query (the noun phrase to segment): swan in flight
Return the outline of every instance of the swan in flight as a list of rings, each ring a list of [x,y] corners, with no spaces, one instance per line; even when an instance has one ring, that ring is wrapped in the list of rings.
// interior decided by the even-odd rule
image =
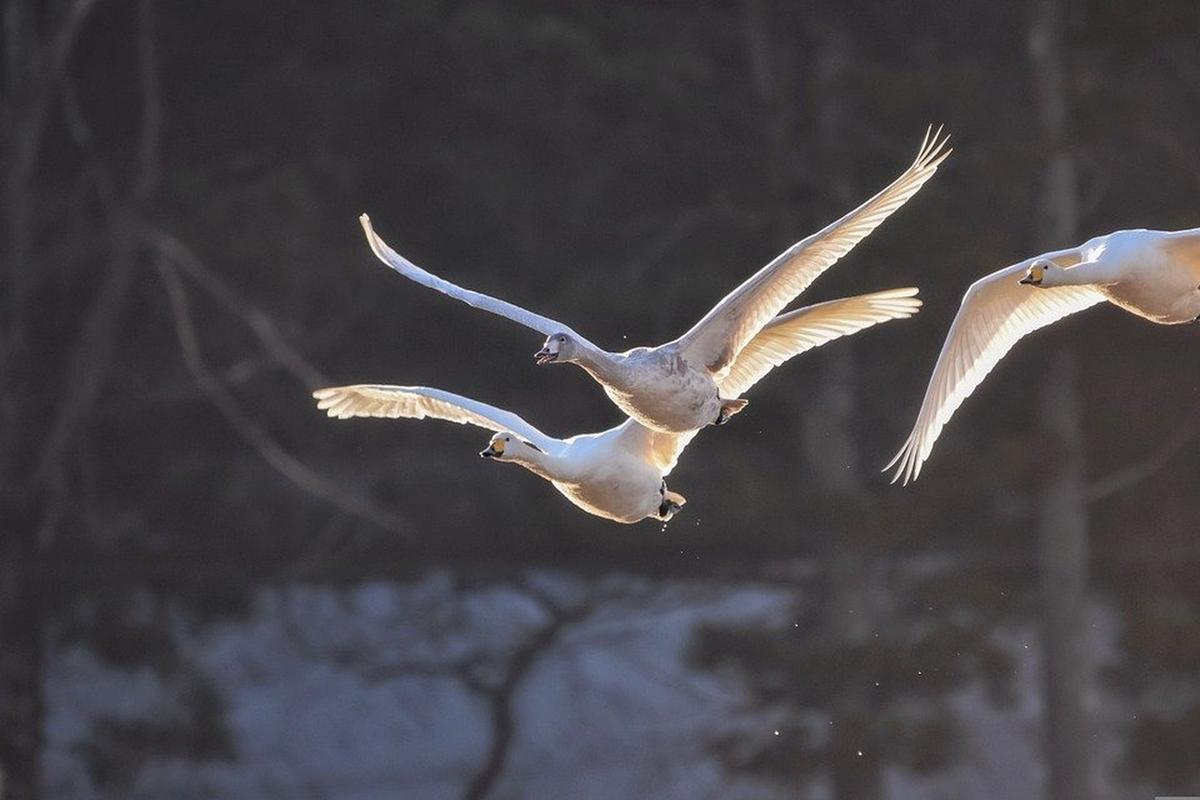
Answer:
[[[1020,338],[1038,329],[1104,301],[1156,323],[1164,325],[1190,323],[1200,318],[1200,228],[1174,232],[1139,230],[1118,231],[1089,240],[1079,247],[1049,253],[1009,266],[978,280],[967,290],[935,366],[912,432],[884,471],[897,466],[892,482],[916,480],[944,425],[963,402]]]
[[[320,389],[312,394],[329,417],[435,418],[483,428],[495,432],[481,457],[518,464],[550,482],[575,505],[589,513],[621,523],[633,523],[645,518],[667,522],[685,502],[684,497],[667,489],[665,479],[696,432],[665,433],[648,428],[631,419],[607,431],[561,439],[549,436],[511,412],[437,388],[377,385],[359,385]],[[915,288],[886,291],[818,304],[781,315],[770,322],[743,348],[722,379],[721,390],[735,396],[747,390],[771,370],[797,354],[884,321],[911,317],[921,305]]]
[[[374,231],[367,214],[359,218],[372,250],[379,259],[405,277],[473,306],[511,319],[546,336],[545,343],[535,355],[537,364],[574,363],[588,372],[623,412],[647,427],[666,433],[687,433],[710,424],[722,424],[747,404],[723,384],[742,351],[764,326],[810,284],[905,203],[932,177],[941,163],[950,153],[940,129],[928,131],[913,163],[894,182],[853,211],[814,234],[793,245],[727,295],[694,326],[678,339],[656,347],[638,347],[622,353],[608,353],[566,325],[505,301],[455,285],[420,268],[395,252]]]

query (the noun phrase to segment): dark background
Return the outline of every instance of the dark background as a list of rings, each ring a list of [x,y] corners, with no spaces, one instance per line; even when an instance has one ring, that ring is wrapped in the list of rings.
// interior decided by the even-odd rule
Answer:
[[[0,797],[232,796],[399,797],[1026,797],[1029,786],[1053,800],[1200,793],[1199,366],[1195,329],[1158,327],[1105,306],[1028,337],[1006,358],[948,425],[920,481],[902,490],[877,473],[907,435],[938,350],[966,285],[1003,265],[1119,228],[1182,229],[1200,224],[1200,10],[1188,0],[650,3],[288,3],[10,0],[3,6],[3,264],[0,276]],[[883,187],[909,163],[929,122],[947,124],[956,151],[924,189],[804,295],[802,303],[911,284],[922,287],[923,313],[829,345],[772,373],[729,427],[699,435],[670,479],[690,502],[671,525],[616,526],[582,514],[536,477],[476,459],[486,433],[427,421],[327,421],[308,393],[332,382],[434,385],[513,409],[555,436],[605,429],[621,416],[581,370],[534,367],[538,335],[400,280],[371,257],[355,218],[365,210],[395,249],[434,272],[562,319],[610,350],[673,339],[758,265]],[[671,681],[626,697],[644,662],[579,671],[576,690],[622,697],[620,714],[571,713],[579,757],[554,734],[553,665],[577,631],[607,620],[591,657],[637,652],[640,613],[668,604],[675,648],[652,656]],[[285,755],[268,743],[311,735],[334,732],[337,769],[298,744]],[[664,688],[685,679],[721,681],[726,711]],[[403,699],[385,715],[401,732],[362,734],[380,685]],[[215,653],[265,647],[251,679],[214,664]],[[360,630],[362,592],[385,597],[393,623]],[[281,686],[316,717],[259,714]],[[262,625],[283,629],[289,648],[274,649]],[[643,777],[619,786],[599,764]],[[697,713],[687,729],[648,733]]]

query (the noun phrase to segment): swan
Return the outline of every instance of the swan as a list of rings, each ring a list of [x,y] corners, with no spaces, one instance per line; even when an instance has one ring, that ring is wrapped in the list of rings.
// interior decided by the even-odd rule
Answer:
[[[518,464],[547,480],[576,506],[596,516],[627,524],[647,518],[666,522],[686,503],[685,497],[667,489],[665,480],[697,430],[671,434],[653,430],[630,418],[610,430],[562,439],[549,436],[512,412],[436,388],[377,385],[356,385],[325,388],[313,392],[318,407],[334,418],[375,417],[422,419],[428,417],[477,426],[495,432],[480,457]],[[747,390],[775,367],[806,350],[885,321],[913,316],[921,305],[915,287],[881,292],[818,304],[775,317],[743,348],[722,379],[721,390],[736,396]]]
[[[638,347],[619,354],[607,352],[564,324],[505,301],[455,285],[421,269],[394,251],[376,234],[366,213],[359,219],[372,250],[381,261],[405,277],[472,306],[510,319],[547,336],[543,346],[535,355],[536,364],[574,363],[588,372],[623,412],[649,428],[668,433],[685,433],[710,424],[723,424],[747,404],[721,385],[743,349],[761,329],[814,280],[911,198],[933,175],[950,152],[940,130],[927,132],[913,164],[885,189],[842,218],[793,245],[731,292],[680,338],[656,347]]]
[[[1200,315],[1200,228],[1179,231],[1123,230],[1094,238],[1077,247],[1048,253],[1006,267],[977,281],[967,290],[937,361],[913,429],[900,451],[883,470],[897,466],[892,482],[916,480],[942,429],[957,409],[1020,338],[1069,315],[1105,301],[1155,323],[1167,325],[1195,322]]]

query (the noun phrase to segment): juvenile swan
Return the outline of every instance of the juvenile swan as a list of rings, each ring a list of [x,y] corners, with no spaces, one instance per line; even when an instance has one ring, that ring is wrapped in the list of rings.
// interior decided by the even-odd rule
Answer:
[[[666,521],[685,503],[684,497],[667,489],[665,479],[696,432],[665,433],[646,428],[631,418],[607,431],[561,439],[546,435],[514,413],[434,388],[372,385],[325,388],[313,393],[320,409],[341,420],[352,417],[433,418],[474,425],[496,432],[481,457],[518,464],[552,483],[557,490],[586,512],[621,523],[633,523],[645,518]],[[735,395],[747,390],[774,367],[804,351],[887,320],[910,317],[920,307],[916,289],[899,289],[823,303],[779,316],[760,331],[741,352],[722,380],[721,389]]]
[[[1175,232],[1140,230],[1117,231],[1091,240],[1076,248],[1048,253],[1002,269],[975,282],[966,293],[938,359],[912,431],[904,445],[884,470],[897,466],[893,480],[906,483],[917,478],[941,430],[953,413],[1019,339],[1035,330],[1106,300],[1114,305],[1161,325],[1196,322],[1200,309],[1200,228]]]
[[[927,133],[913,164],[889,186],[849,214],[787,249],[719,302],[704,318],[679,338],[657,347],[638,347],[622,353],[608,353],[566,325],[496,298],[457,286],[419,268],[392,250],[374,231],[366,213],[359,218],[375,256],[403,276],[480,309],[501,315],[544,334],[547,338],[535,357],[538,364],[573,363],[585,369],[622,411],[645,426],[663,432],[685,433],[710,424],[722,424],[747,404],[721,385],[742,351],[757,333],[804,289],[901,206],[927,182],[950,152],[940,131]]]

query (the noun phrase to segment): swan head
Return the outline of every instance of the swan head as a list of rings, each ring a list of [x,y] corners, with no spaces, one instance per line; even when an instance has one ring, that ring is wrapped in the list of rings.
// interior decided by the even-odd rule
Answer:
[[[1057,284],[1056,279],[1063,270],[1056,264],[1048,259],[1040,258],[1031,263],[1024,276],[1020,279],[1019,284],[1040,287]]]
[[[499,461],[511,461],[520,459],[523,455],[527,455],[529,451],[542,452],[538,447],[522,439],[510,432],[501,432],[494,434],[487,447],[479,453],[480,458],[493,459]]]
[[[577,352],[577,344],[575,340],[569,333],[559,332],[548,336],[543,346],[534,356],[536,363],[540,365],[563,362],[569,362],[575,360]]]

